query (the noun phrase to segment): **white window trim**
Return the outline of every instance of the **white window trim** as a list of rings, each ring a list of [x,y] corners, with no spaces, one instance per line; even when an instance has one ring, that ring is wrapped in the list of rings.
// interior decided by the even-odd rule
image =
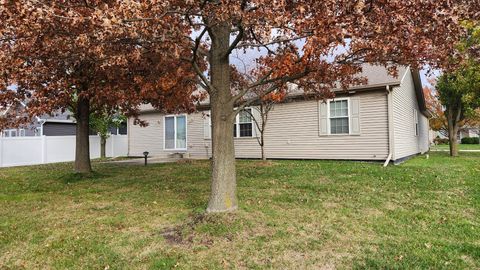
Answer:
[[[255,124],[253,118],[253,108],[251,107],[247,107],[242,110],[245,110],[250,109],[251,111],[250,117],[253,119],[251,119],[252,131],[252,136],[245,136],[241,137],[240,134],[240,124],[239,119],[240,115],[240,111],[238,112],[236,116],[234,125],[236,126],[236,136],[233,137],[236,138],[240,139],[249,138],[255,138]]]
[[[163,149],[167,151],[187,151],[188,149],[188,118],[187,114],[178,114],[176,115],[164,115],[163,122]],[[185,148],[178,148],[176,147],[177,141],[177,120],[176,118],[180,116],[184,116],[185,118],[185,129],[186,129],[185,133],[186,137],[185,142]],[[174,149],[166,148],[166,140],[165,136],[166,126],[166,121],[164,120],[169,117],[174,117]]]
[[[328,133],[326,134],[333,136],[342,136],[351,135],[351,117],[350,102],[350,98],[348,97],[344,97],[342,98],[328,99],[327,102],[327,129]],[[342,101],[344,100],[348,101],[347,102],[347,107],[348,127],[348,133],[342,133],[332,134],[331,131],[331,119],[332,119],[330,115],[330,103],[333,102],[338,101]],[[344,117],[334,117],[337,118],[346,118]]]

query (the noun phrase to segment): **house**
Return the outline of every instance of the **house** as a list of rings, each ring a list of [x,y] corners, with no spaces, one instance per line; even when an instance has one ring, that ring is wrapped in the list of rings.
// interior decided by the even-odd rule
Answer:
[[[76,135],[76,122],[71,112],[66,111],[64,112],[59,111],[49,115],[46,114],[39,117],[35,117],[28,125],[16,128],[5,129],[1,133],[1,137],[23,137],[28,136],[72,136]],[[118,127],[109,128],[112,135],[127,135],[127,130],[126,123]],[[15,109],[10,107],[0,112],[0,117],[7,114],[9,110]],[[91,135],[96,135],[96,132],[90,131]],[[22,102],[20,106],[25,107],[25,103]],[[15,108],[21,112],[22,108]]]
[[[368,85],[351,87],[348,91],[336,90],[336,97],[325,102],[305,98],[303,94],[293,95],[285,102],[276,105],[269,115],[269,122],[265,132],[265,150],[267,158],[276,159],[318,159],[392,161],[398,163],[410,157],[429,150],[429,135],[428,112],[426,106],[419,73],[408,68],[399,68],[399,78],[391,77],[384,67],[368,65],[364,67],[362,76],[368,77]],[[139,156],[147,150],[152,156],[167,157],[177,153],[184,153],[193,158],[207,159],[211,157],[211,131],[208,106],[199,107],[197,112],[192,114],[164,115],[156,111],[150,106],[143,106],[140,119],[145,120],[150,124],[145,128],[133,124],[133,119],[129,119],[128,124],[129,133],[128,150],[130,156]],[[259,134],[249,114],[242,111],[237,117],[233,130],[235,138],[235,153],[237,158],[261,158],[261,150],[256,138]],[[252,114],[258,118],[256,107],[250,107]]]
[[[464,127],[460,129],[458,137],[460,141],[461,140],[464,138],[472,138],[479,137],[480,135],[480,128],[470,127]]]

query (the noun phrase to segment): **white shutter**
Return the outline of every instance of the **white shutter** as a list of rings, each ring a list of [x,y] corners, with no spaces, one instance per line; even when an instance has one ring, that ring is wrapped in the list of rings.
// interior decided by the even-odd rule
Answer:
[[[351,122],[350,133],[353,134],[360,134],[360,101],[358,97],[354,97],[350,99],[350,119],[351,117],[350,124]]]
[[[255,120],[252,119],[253,125],[253,136],[256,137],[260,137],[261,135],[261,133],[259,127],[258,128],[257,124],[261,126],[263,124],[261,115],[260,110],[258,107],[252,107],[252,111],[251,109],[252,115]],[[255,121],[256,119],[256,123]]]
[[[204,123],[204,139],[211,139],[211,124],[210,111],[206,111],[208,112],[204,112],[204,117],[203,115]]]
[[[328,135],[328,107],[326,102],[320,101],[318,102],[319,110],[319,135],[322,136]]]

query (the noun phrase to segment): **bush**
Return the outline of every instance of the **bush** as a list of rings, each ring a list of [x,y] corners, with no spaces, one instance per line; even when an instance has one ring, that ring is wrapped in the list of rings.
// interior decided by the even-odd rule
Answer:
[[[464,144],[479,144],[480,142],[479,143],[480,138],[476,137],[468,137],[466,138],[462,138],[461,143]]]
[[[437,145],[440,145],[449,144],[449,139],[447,138],[440,138],[438,137],[434,139],[434,143]]]

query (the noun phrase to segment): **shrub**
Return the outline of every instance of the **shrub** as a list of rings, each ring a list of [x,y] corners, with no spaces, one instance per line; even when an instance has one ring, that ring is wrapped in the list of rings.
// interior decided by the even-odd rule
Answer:
[[[437,145],[449,144],[449,139],[447,138],[440,138],[438,137],[434,139],[434,143]]]
[[[476,137],[469,137],[465,138],[462,138],[461,143],[464,144],[479,144],[479,142],[480,138]]]

